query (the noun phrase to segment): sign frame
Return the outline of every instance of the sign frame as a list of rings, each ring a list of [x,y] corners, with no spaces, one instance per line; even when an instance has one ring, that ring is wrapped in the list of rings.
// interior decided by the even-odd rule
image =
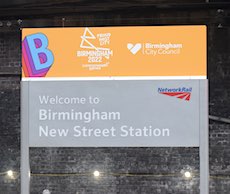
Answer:
[[[30,168],[29,147],[30,149],[29,142],[29,132],[26,121],[29,117],[29,110],[28,106],[24,106],[29,102],[29,91],[28,87],[29,87],[30,78],[27,79],[23,76],[21,83],[21,194],[30,194]],[[208,82],[207,80],[206,85],[203,89],[200,94],[206,99],[202,103],[204,107],[200,112],[200,117],[204,122],[200,122],[200,131],[199,144],[200,172],[200,194],[209,194],[209,130],[208,117],[204,116],[208,114]],[[193,78],[194,79],[199,79],[199,75],[197,78]],[[167,79],[170,79],[174,76],[172,76]],[[207,47],[205,51],[207,53]],[[192,78],[186,78],[187,79],[193,79]],[[87,77],[84,78],[87,80]],[[204,79],[203,77],[200,79]]]

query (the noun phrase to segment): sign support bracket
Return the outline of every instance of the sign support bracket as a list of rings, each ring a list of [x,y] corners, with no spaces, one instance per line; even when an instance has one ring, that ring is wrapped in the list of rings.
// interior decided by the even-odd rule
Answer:
[[[199,80],[200,90],[200,98],[199,102],[205,106],[202,110],[200,107],[200,141],[199,151],[200,159],[200,194],[209,194],[209,132],[208,117],[205,115],[208,115],[208,80],[206,80],[205,84],[202,84],[202,86],[200,81]]]

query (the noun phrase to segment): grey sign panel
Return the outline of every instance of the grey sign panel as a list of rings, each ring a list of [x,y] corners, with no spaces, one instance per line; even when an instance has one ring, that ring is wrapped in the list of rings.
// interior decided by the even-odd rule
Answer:
[[[28,108],[29,112],[28,117],[25,121],[24,127],[28,127],[29,137],[29,145],[32,147],[130,147],[188,147],[192,147],[199,146],[199,132],[202,120],[200,120],[200,112],[202,112],[203,93],[207,80],[175,80],[161,81],[157,80],[129,81],[111,81],[33,81],[29,82],[29,86],[24,90],[22,95],[29,95],[28,102],[23,108]]]

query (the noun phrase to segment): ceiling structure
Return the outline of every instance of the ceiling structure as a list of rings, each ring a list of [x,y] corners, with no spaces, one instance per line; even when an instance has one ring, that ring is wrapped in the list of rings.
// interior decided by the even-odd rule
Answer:
[[[110,11],[114,12],[118,12],[124,10],[128,11],[137,9],[141,12],[141,9],[175,9],[190,9],[203,8],[201,9],[210,8],[215,8],[230,7],[230,2],[227,0],[117,0],[119,1],[111,0],[12,0],[10,1],[0,1],[0,18],[23,18],[43,16],[56,15],[74,14],[79,13],[106,12]]]

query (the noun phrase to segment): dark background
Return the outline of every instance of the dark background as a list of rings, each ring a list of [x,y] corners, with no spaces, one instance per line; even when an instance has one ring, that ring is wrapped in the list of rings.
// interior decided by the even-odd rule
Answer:
[[[210,88],[210,99],[209,106],[210,122],[209,126],[210,134],[210,194],[230,194],[230,188],[230,64],[230,1],[213,0],[208,3],[203,0],[127,0],[113,1],[97,0],[13,0],[11,1],[0,1],[0,173],[11,169],[16,172],[14,179],[10,179],[4,174],[0,174],[0,194],[15,194],[20,193],[20,84],[21,71],[20,67],[21,63],[20,32],[20,27],[89,26],[113,26],[136,25],[172,25],[205,24],[208,28],[208,73]],[[31,193],[40,194],[45,189],[49,189],[52,194],[148,194],[199,194],[199,152],[198,148],[30,148],[31,164]],[[195,176],[190,180],[186,180],[182,175],[183,170],[190,170]],[[91,174],[96,169],[105,174],[96,180]],[[126,172],[134,176],[125,176]],[[50,176],[56,174],[63,176]],[[73,175],[74,172],[81,175]]]

